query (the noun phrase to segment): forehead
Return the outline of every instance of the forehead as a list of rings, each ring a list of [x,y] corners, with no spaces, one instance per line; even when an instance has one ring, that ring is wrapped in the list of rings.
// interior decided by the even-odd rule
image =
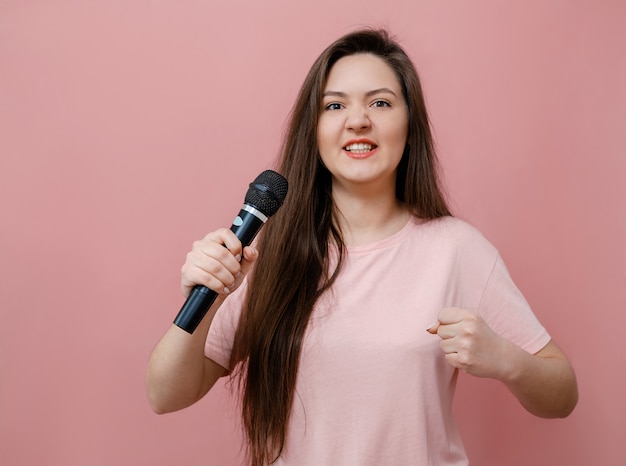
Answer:
[[[384,59],[376,55],[367,53],[344,56],[333,65],[327,78],[324,90],[348,91],[353,89],[357,91],[361,89],[365,91],[373,89],[388,87],[393,90],[400,90],[401,86],[395,72],[387,63]]]

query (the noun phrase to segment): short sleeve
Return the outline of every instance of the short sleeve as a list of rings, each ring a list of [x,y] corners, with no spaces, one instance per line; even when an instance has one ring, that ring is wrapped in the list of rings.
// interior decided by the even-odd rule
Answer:
[[[231,370],[230,363],[235,333],[237,328],[245,298],[248,283],[245,278],[242,283],[224,302],[217,311],[214,317],[209,330],[205,344],[205,356],[230,371]]]
[[[533,354],[543,348],[550,340],[550,336],[534,314],[528,303],[513,281],[500,255],[497,255],[494,265],[487,282],[479,304],[478,311],[492,329],[501,336]]]

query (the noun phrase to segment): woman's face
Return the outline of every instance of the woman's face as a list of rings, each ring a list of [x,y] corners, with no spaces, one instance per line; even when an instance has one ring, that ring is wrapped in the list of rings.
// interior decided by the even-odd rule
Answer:
[[[400,84],[394,72],[381,57],[370,54],[357,54],[344,57],[335,63],[330,72],[324,89],[317,133],[317,140],[320,156],[333,177],[333,189],[391,189],[395,190],[396,169],[402,157],[407,138],[408,126],[408,111]]]

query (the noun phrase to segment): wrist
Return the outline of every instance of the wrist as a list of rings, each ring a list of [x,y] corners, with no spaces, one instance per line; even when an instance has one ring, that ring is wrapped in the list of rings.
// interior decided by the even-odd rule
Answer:
[[[503,339],[503,348],[501,352],[502,358],[501,357],[502,364],[501,371],[498,379],[508,386],[515,386],[523,377],[524,367],[527,363],[531,355],[515,344]]]

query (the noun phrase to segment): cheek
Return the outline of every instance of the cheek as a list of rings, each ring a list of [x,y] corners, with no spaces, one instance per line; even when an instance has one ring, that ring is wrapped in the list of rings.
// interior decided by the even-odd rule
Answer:
[[[389,133],[388,133],[391,140],[396,141],[397,148],[400,152],[400,157],[403,152],[407,142],[408,134],[408,124],[403,126],[398,126],[394,128],[390,129]]]
[[[320,155],[324,156],[325,152],[336,145],[335,138],[332,131],[327,122],[322,120],[318,123],[317,132],[317,143]]]

